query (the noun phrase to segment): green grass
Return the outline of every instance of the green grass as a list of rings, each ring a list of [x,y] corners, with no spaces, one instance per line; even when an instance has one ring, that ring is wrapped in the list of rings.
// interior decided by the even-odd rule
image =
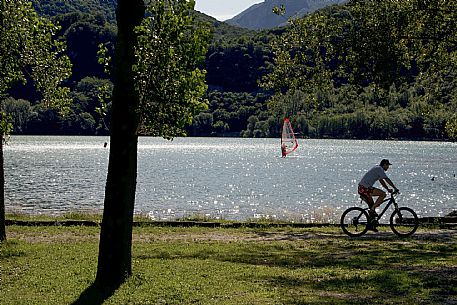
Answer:
[[[242,222],[238,221],[215,217],[210,216],[198,213],[189,215],[175,219],[174,221],[183,221],[223,223],[257,223],[261,224],[288,223],[315,223],[326,224],[330,223],[334,224],[338,222],[339,218],[334,214],[335,212],[329,209],[319,209],[312,212],[308,218],[299,218],[295,219],[291,218],[286,219],[265,217],[255,218],[249,218]],[[37,221],[46,221],[50,222],[70,220],[78,221],[76,220],[91,221],[101,223],[102,219],[102,214],[98,213],[79,212],[75,211],[57,215],[42,215],[19,213],[10,213],[6,214],[6,219],[17,221],[28,221],[32,222]],[[133,220],[136,222],[155,222],[146,214],[135,214]]]
[[[346,237],[335,227],[300,229],[285,228],[229,229],[150,227],[134,228],[133,265],[133,276],[116,291],[104,304],[368,304],[456,304],[457,297],[457,231],[420,229],[412,238],[399,239],[385,227],[381,232],[354,239]],[[0,245],[0,301],[1,305],[18,304],[71,304],[93,283],[96,271],[99,227],[29,227],[9,226],[7,230],[9,241]]]
[[[59,215],[38,215],[34,214],[16,213],[7,213],[5,218],[9,220],[30,221],[54,221],[75,220],[83,220],[90,221],[101,222],[102,218],[102,215],[98,213],[87,213],[73,212],[70,212]]]
[[[33,222],[34,221],[55,221],[76,220],[91,221],[101,223],[102,219],[102,213],[75,212],[69,212],[59,215],[42,215],[19,213],[10,213],[6,214],[6,219],[10,220],[29,221]],[[134,221],[150,221],[150,218],[145,215],[134,215]]]

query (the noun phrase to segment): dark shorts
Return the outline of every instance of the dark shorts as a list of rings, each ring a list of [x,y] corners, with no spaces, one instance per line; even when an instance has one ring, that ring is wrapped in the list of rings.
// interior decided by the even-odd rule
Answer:
[[[368,188],[364,186],[359,184],[358,187],[358,193],[361,195],[368,197],[370,197],[372,193],[373,188]]]

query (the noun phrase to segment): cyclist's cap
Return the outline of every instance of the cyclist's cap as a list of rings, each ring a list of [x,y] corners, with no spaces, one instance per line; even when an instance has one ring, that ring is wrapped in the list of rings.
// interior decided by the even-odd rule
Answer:
[[[382,166],[386,164],[388,165],[392,165],[389,161],[388,159],[384,159],[380,162],[380,166]]]

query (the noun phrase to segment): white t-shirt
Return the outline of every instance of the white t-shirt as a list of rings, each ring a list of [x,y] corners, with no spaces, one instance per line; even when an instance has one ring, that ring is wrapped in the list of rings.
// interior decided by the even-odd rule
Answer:
[[[385,179],[388,178],[384,170],[380,165],[376,166],[371,169],[364,175],[359,183],[361,185],[368,188],[373,186],[375,182],[381,179]]]

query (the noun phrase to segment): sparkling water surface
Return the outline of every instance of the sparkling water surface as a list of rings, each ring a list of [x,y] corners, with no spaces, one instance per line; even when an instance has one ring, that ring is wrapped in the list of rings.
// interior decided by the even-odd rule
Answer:
[[[442,142],[365,141],[351,140],[299,140],[299,150],[285,158],[280,158],[279,139],[205,138],[178,138],[170,142],[159,138],[141,137],[139,141],[138,158],[138,172],[135,213],[147,215],[153,219],[162,220],[193,216],[241,220],[256,218],[272,218],[297,221],[337,221],[343,210],[350,206],[360,205],[356,190],[358,182],[364,173],[382,159],[387,158],[393,163],[387,174],[402,192],[397,201],[402,205],[411,207],[421,216],[443,216],[457,209],[457,143]],[[99,137],[13,136],[5,147],[6,211],[36,214],[60,214],[70,212],[98,212],[102,211],[109,154],[109,137]],[[108,142],[108,146],[104,149],[104,142]]]

